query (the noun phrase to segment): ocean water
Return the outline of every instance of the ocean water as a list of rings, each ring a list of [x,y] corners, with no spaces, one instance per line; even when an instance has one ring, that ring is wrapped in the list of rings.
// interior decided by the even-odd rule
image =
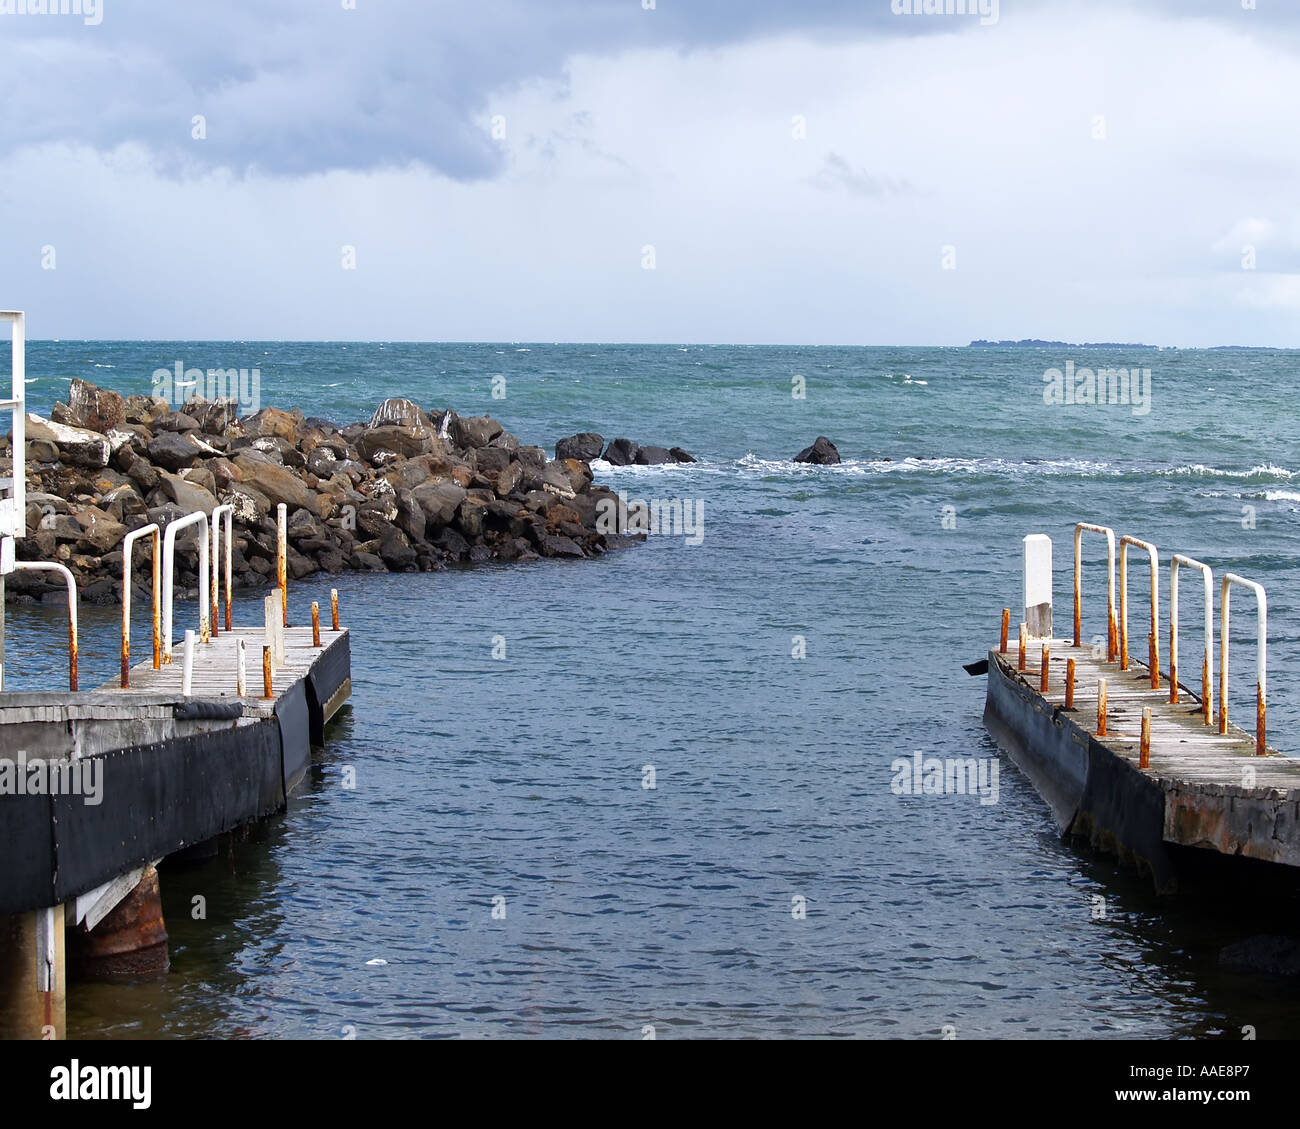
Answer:
[[[892,1037],[1238,1037],[1247,1024],[1262,1038],[1295,1035],[1300,999],[1294,987],[1218,969],[1218,948],[1252,933],[1290,931],[1296,902],[1238,890],[1215,899],[1156,899],[1143,880],[1057,837],[1046,806],[980,726],[985,682],[961,671],[996,641],[1001,607],[1018,607],[1020,538],[1041,531],[1055,540],[1058,634],[1068,625],[1072,523],[1093,520],[1263,581],[1270,594],[1270,741],[1300,754],[1300,481],[1298,352],[496,345],[34,342],[29,347],[32,404],[43,411],[77,375],[125,392],[146,391],[157,367],[258,367],[262,402],[350,423],[391,394],[496,417],[525,441],[547,445],[580,429],[690,449],[699,465],[598,470],[598,479],[633,496],[703,503],[702,543],[666,535],[600,560],[493,566],[423,575],[313,577],[290,588],[300,608],[337,585],[352,638],[354,699],[288,810],[219,860],[162,872],[174,970],[156,983],[75,986],[68,1000],[72,1033],[90,1037],[606,1037],[825,1036]],[[998,799],[893,794],[893,760],[929,755],[999,759]],[[1067,364],[1150,368],[1150,407],[1044,403],[1044,372]],[[62,659],[57,609],[9,609],[12,686],[59,685]],[[112,677],[118,639],[111,609],[84,609],[83,680]],[[1245,598],[1234,621],[1233,719],[1251,718],[1254,616]],[[1089,547],[1084,634],[1105,630],[1101,557]],[[837,442],[844,465],[817,469],[790,461],[819,434]],[[1199,640],[1199,590],[1191,585],[1184,610]],[[1146,616],[1140,564],[1131,615]],[[206,898],[207,919],[191,919],[193,896]]]

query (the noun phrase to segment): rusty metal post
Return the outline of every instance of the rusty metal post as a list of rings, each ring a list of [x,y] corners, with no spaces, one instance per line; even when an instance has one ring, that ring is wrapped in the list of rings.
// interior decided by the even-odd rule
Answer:
[[[247,695],[246,672],[246,648],[244,639],[238,639],[237,644],[237,695],[242,699]]]
[[[1266,706],[1264,685],[1257,683],[1257,714],[1256,737],[1256,756],[1266,756],[1266,740],[1265,736],[1266,724]]]
[[[287,506],[281,502],[277,507],[277,580],[283,603],[283,625],[289,627],[287,593]]]
[[[1170,688],[1169,700],[1171,704],[1179,704],[1179,692],[1177,662],[1177,628],[1173,618],[1176,613],[1176,607],[1172,606],[1173,598],[1173,592],[1171,588],[1170,654],[1170,666],[1169,670]]]
[[[263,699],[273,699],[273,691],[271,667],[271,649],[269,645],[263,645],[263,680],[264,690]]]
[[[332,629],[337,632],[339,629],[339,602],[337,589],[331,589],[331,601]]]
[[[1209,654],[1203,658],[1202,671],[1202,706],[1203,724],[1209,726],[1212,722],[1212,706],[1211,699],[1212,691]]]
[[[1067,659],[1067,675],[1064,708],[1069,709],[1074,709],[1074,695],[1076,672],[1076,663],[1074,658]]]
[[[314,601],[311,604],[313,643],[313,647],[318,648],[321,646],[320,630],[320,621],[319,606],[318,602]]]
[[[152,535],[152,597],[153,669],[159,670],[161,665],[162,642],[161,619],[161,538],[160,531],[156,525]]]
[[[1149,639],[1149,668],[1151,679],[1151,689],[1160,690],[1160,669],[1158,648],[1155,634],[1150,634]]]
[[[1098,681],[1098,714],[1096,735],[1100,737],[1107,736],[1106,727],[1107,701],[1107,679],[1101,677]]]
[[[1000,654],[1007,654],[1009,633],[1010,613],[1010,609],[1003,609],[1002,614],[1000,641]]]
[[[1152,707],[1143,707],[1140,742],[1140,752],[1139,767],[1144,770],[1149,768],[1150,762],[1150,745],[1152,714]]]
[[[212,518],[212,558],[209,576],[211,615],[210,636],[214,639],[219,637],[220,627],[219,545],[220,531],[220,524],[215,511]]]
[[[1019,630],[1019,646],[1017,672],[1025,672],[1027,665],[1027,624],[1021,622]]]
[[[1049,688],[1049,647],[1046,645],[1042,646],[1041,663],[1040,692],[1046,693]]]

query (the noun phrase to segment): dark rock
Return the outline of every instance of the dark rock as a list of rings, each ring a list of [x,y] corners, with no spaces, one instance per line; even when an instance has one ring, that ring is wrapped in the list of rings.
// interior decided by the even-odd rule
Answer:
[[[200,430],[199,420],[183,412],[169,412],[154,420],[153,429],[157,432],[182,433]]]
[[[604,457],[605,461],[615,466],[623,466],[635,464],[638,448],[637,444],[626,438],[615,438],[607,447]]]
[[[496,476],[503,470],[511,464],[511,453],[504,449],[487,446],[477,449],[474,453],[475,457],[474,462],[477,470],[482,474]]]
[[[381,558],[389,568],[395,571],[407,571],[415,569],[417,562],[417,555],[414,549],[399,536],[386,539],[381,545],[379,554]]]
[[[823,436],[819,436],[811,447],[805,449],[795,456],[794,461],[819,465],[832,465],[839,464],[841,460],[838,450],[830,440]]]
[[[381,557],[365,551],[358,550],[354,552],[351,559],[353,568],[361,571],[380,572],[388,571],[387,565]]]
[[[651,445],[638,447],[634,460],[637,465],[659,465],[673,463],[677,461],[668,449]]]
[[[486,417],[456,417],[452,422],[450,432],[457,448],[478,448],[486,446],[497,436],[503,432],[503,427],[497,420]]]
[[[451,521],[461,503],[465,500],[467,493],[464,488],[453,482],[427,483],[416,488],[412,493],[414,499],[422,508],[431,524],[444,525]]]
[[[452,526],[443,526],[433,543],[454,559],[463,561],[469,554],[469,543]]]
[[[600,457],[604,442],[603,437],[598,434],[588,432],[561,439],[555,445],[556,460],[575,459],[585,462],[589,462]]]
[[[147,448],[148,456],[152,463],[166,470],[174,472],[193,465],[198,459],[215,452],[206,451],[194,440],[184,435],[173,432],[164,432],[149,443]]]
[[[695,457],[680,447],[672,447],[669,452],[678,463],[693,463],[698,461]]]
[[[578,544],[569,537],[561,535],[543,535],[538,543],[544,556],[553,557],[558,556],[582,558],[586,555]]]

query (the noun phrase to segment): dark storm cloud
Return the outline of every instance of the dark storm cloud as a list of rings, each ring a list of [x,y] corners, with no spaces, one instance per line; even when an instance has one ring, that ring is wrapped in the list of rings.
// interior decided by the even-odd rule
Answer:
[[[344,9],[342,0],[102,1],[102,20],[93,26],[73,15],[0,15],[0,73],[5,73],[6,111],[0,119],[0,153],[33,142],[68,142],[106,151],[128,141],[144,145],[165,169],[224,167],[289,175],[422,164],[461,180],[490,177],[502,170],[503,152],[483,128],[492,94],[529,80],[562,78],[565,60],[577,53],[607,54],[638,47],[704,49],[782,33],[838,39],[870,35],[911,35],[955,30],[954,20],[895,15],[888,0],[658,0],[651,11],[638,0],[356,0],[356,10]],[[1172,12],[1223,14],[1224,0],[1167,0]],[[206,140],[191,139],[195,114],[206,118]],[[1016,0],[1003,0],[1004,19]]]

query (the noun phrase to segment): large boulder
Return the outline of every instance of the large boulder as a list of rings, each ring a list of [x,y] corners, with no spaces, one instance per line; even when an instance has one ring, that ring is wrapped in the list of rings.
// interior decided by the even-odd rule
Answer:
[[[621,466],[632,465],[635,461],[639,446],[628,438],[616,438],[609,443],[604,455],[605,461],[615,466]]]
[[[389,398],[382,402],[373,415],[368,425],[369,429],[391,426],[407,428],[422,428],[432,431],[432,425],[426,413],[413,401],[403,398]]]
[[[683,448],[675,446],[669,450],[675,460],[680,463],[693,463],[699,461]]]
[[[493,418],[485,417],[455,417],[451,422],[450,434],[458,448],[478,448],[486,446],[504,430],[502,425]]]
[[[159,488],[166,497],[188,513],[201,511],[210,516],[217,503],[217,499],[209,490],[194,482],[163,471]]]
[[[357,441],[358,448],[365,459],[372,462],[382,450],[405,458],[409,458],[432,452],[435,448],[436,441],[432,432],[427,426],[412,426],[384,425],[366,430]]]
[[[453,482],[438,482],[421,485],[412,491],[412,496],[424,512],[430,524],[445,525],[452,521],[458,509],[467,496],[467,491],[461,486]]]
[[[110,443],[103,435],[91,430],[57,423],[31,413],[26,416],[25,427],[26,440],[30,443],[43,444],[53,447],[61,459],[70,465],[97,469],[108,466],[111,453]]]
[[[586,462],[590,462],[600,457],[604,443],[603,437],[598,434],[587,432],[561,439],[555,445],[556,461],[563,461],[571,458]]]
[[[114,520],[109,514],[95,506],[86,506],[77,513],[74,519],[81,530],[81,539],[91,545],[100,555],[105,554],[118,545],[127,532],[126,526]]]
[[[247,434],[252,437],[269,436],[278,436],[292,443],[296,441],[298,429],[303,421],[302,413],[298,411],[286,412],[269,406],[243,421]]]
[[[273,462],[261,453],[246,449],[237,455],[234,462],[242,477],[242,484],[254,488],[268,499],[273,505],[284,504],[290,509],[301,508],[308,510],[314,516],[320,516],[320,504],[315,494],[292,472]]]
[[[830,440],[823,436],[819,436],[811,447],[806,448],[793,458],[795,462],[823,465],[832,465],[839,464],[841,460],[838,450]]]
[[[84,380],[74,379],[71,383],[65,417],[59,422],[104,434],[122,424],[126,416],[126,405],[121,395],[110,390],[100,388]]]

